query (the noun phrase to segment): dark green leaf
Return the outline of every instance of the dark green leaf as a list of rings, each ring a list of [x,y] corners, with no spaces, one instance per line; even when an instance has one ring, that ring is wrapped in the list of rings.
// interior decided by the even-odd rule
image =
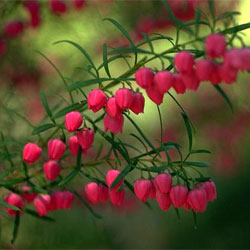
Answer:
[[[0,200],[0,206],[6,207],[16,211],[20,211],[20,208],[17,207],[7,203],[1,199]]]
[[[35,135],[45,131],[54,127],[55,127],[55,124],[42,124],[44,125],[40,125],[40,126],[35,128],[32,132],[32,135]]]
[[[72,191],[75,195],[81,202],[91,213],[92,215],[98,219],[101,219],[102,217],[101,215],[95,212],[92,208],[81,196],[77,191],[73,190]]]
[[[211,15],[214,21],[215,17],[215,11],[214,0],[208,0],[209,8]]]
[[[229,34],[236,33],[243,30],[248,29],[250,28],[250,23],[246,23],[244,24],[243,24],[229,28],[222,31],[219,33],[226,35],[224,34]]]
[[[120,173],[112,183],[110,187],[112,189],[123,179],[124,179],[125,176],[134,169],[134,167],[130,165],[127,165]]]
[[[12,237],[11,244],[15,244],[14,243],[17,237],[18,233],[18,231],[20,223],[20,214],[18,211],[15,217],[14,223],[14,227]]]
[[[24,182],[25,181],[27,180],[23,178],[21,178],[19,179],[5,180],[0,180],[0,186],[8,186]]]
[[[198,177],[200,178],[195,178],[196,181],[203,182],[209,181],[212,179],[209,177]]]
[[[51,119],[53,122],[54,124],[55,122],[53,118],[52,113],[50,109],[48,104],[47,99],[43,91],[41,89],[40,94],[40,96],[45,110],[47,114]]]
[[[203,149],[199,149],[197,150],[191,150],[190,154],[194,154],[205,153],[210,154],[212,153],[208,150]]]
[[[233,106],[228,96],[227,95],[219,85],[213,85],[214,87],[219,93],[227,103],[229,106],[232,112],[234,111],[233,108]]]
[[[187,131],[189,142],[189,150],[190,152],[192,148],[193,140],[192,129],[188,118],[186,114],[182,112],[181,114],[184,120],[184,121]]]
[[[24,212],[32,216],[45,221],[51,222],[55,222],[55,219],[52,218],[47,216],[39,216],[36,211],[26,208],[25,210],[24,208]]]
[[[233,11],[231,12],[227,12],[223,13],[216,17],[217,22],[219,20],[220,20],[230,17],[234,16],[235,15],[240,15],[241,13],[237,11]]]
[[[54,115],[54,116],[52,117],[57,118],[61,117],[72,111],[77,111],[79,110],[86,105],[86,100],[83,101],[79,103],[75,103],[60,110],[55,114]]]
[[[184,164],[197,167],[207,167],[205,168],[209,167],[209,165],[205,163],[201,162],[197,162],[185,161]]]
[[[104,68],[109,78],[111,78],[111,77],[108,64],[107,51],[107,45],[105,44],[103,44],[103,62]]]
[[[154,167],[143,168],[141,167],[135,167],[138,169],[142,171],[149,172],[161,173],[162,171],[166,170],[168,166],[166,165],[162,165],[164,166]]]

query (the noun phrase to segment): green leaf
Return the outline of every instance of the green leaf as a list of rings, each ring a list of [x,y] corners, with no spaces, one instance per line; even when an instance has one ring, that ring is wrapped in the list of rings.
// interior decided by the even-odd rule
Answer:
[[[114,56],[113,56],[107,59],[107,63],[109,63],[117,59],[131,58],[131,56],[129,55],[116,55]],[[104,63],[102,63],[98,68],[99,71],[103,66],[104,68]]]
[[[32,135],[40,134],[40,133],[50,129],[56,126],[54,125],[56,124],[42,124],[44,125],[40,125],[40,126],[35,128],[32,132]]]
[[[20,223],[20,214],[18,211],[15,217],[14,224],[14,225],[12,237],[11,244],[15,244],[14,243],[17,237]]]
[[[105,44],[103,44],[103,62],[104,68],[109,78],[111,78],[111,77],[108,64],[107,51],[107,45]]]
[[[78,44],[72,41],[68,40],[61,40],[54,43],[55,44],[64,43],[68,43],[72,45],[76,48],[83,54],[90,64],[95,70],[98,75],[98,71],[95,66],[90,56],[85,49]]]
[[[212,179],[209,177],[198,177],[200,178],[195,178],[196,181],[203,182],[209,181]]]
[[[162,171],[166,170],[168,166],[166,165],[162,165],[164,166],[154,167],[156,166],[152,167],[145,168],[141,167],[136,167],[136,169],[138,169],[142,171],[149,172],[161,173]]]
[[[184,164],[197,167],[205,167],[205,168],[209,167],[209,165],[205,163],[201,162],[197,162],[185,161]]]
[[[65,177],[60,181],[58,185],[60,186],[64,185],[74,178],[79,172],[81,169],[81,163],[82,149],[83,148],[79,147],[77,157],[77,163],[75,168]]]
[[[25,207],[24,212],[36,218],[46,221],[51,222],[55,222],[55,219],[52,218],[47,216],[39,216],[36,211],[26,208]]]
[[[86,101],[85,99],[84,101],[83,101],[79,103],[75,103],[60,110],[55,114],[52,116],[56,119],[57,118],[59,118],[63,116],[72,111],[78,111],[83,107],[85,106],[87,102]]]
[[[208,150],[203,149],[199,149],[197,150],[191,150],[190,154],[194,154],[205,153],[210,154],[212,153]]]
[[[246,23],[244,24],[238,25],[224,30],[219,33],[226,35],[224,34],[229,34],[236,33],[243,30],[248,29],[250,28],[250,23]]]
[[[102,219],[102,216],[94,211],[90,205],[83,199],[77,191],[73,190],[72,191],[75,195],[81,202],[91,213],[94,217],[98,219]]]
[[[130,165],[127,165],[120,173],[112,183],[110,187],[112,189],[123,179],[124,179],[125,176],[134,169],[134,167]]]
[[[226,102],[229,106],[232,112],[234,111],[233,106],[233,105],[230,100],[228,96],[227,95],[219,85],[211,85],[216,89]]]
[[[193,142],[192,128],[191,127],[190,122],[186,114],[182,112],[181,114],[184,120],[184,121],[187,131],[189,142],[189,151],[191,151]]]
[[[212,0],[208,0],[209,8],[211,15],[213,19],[214,21],[215,19],[215,10],[214,1]]]
[[[129,34],[123,26],[113,19],[109,18],[107,18],[103,19],[109,21],[114,25],[115,25],[128,40],[130,44],[131,48],[135,49],[136,51],[136,47],[134,43],[129,35]],[[135,66],[137,63],[137,53],[135,50]]]
[[[231,17],[235,15],[240,15],[241,13],[237,11],[233,11],[231,12],[227,12],[223,13],[216,17],[217,22],[218,21],[226,18]]]
[[[27,180],[24,178],[18,178],[20,179],[5,180],[0,180],[0,186],[9,186],[21,183]]]
[[[0,206],[6,207],[16,211],[20,211],[20,208],[17,207],[12,205],[5,202],[4,200],[0,199]]]
[[[55,120],[53,118],[52,113],[50,109],[48,104],[47,99],[43,91],[41,89],[40,94],[40,96],[45,110],[47,114],[50,118],[55,125]]]

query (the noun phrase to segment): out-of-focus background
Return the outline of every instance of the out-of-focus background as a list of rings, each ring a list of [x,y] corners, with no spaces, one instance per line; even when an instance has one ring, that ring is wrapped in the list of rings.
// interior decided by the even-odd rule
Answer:
[[[196,129],[195,142],[196,148],[208,148],[213,154],[200,156],[205,161],[209,162],[211,168],[204,171],[216,182],[218,199],[209,205],[207,211],[197,216],[197,229],[195,229],[191,212],[180,211],[180,220],[172,208],[167,212],[160,211],[155,201],[151,201],[152,210],[137,201],[134,197],[128,195],[124,207],[116,208],[108,205],[96,206],[96,210],[104,215],[103,220],[96,220],[86,209],[76,202],[72,211],[59,211],[51,214],[58,222],[49,223],[24,215],[21,219],[20,231],[15,245],[16,249],[39,248],[43,249],[64,248],[212,248],[250,248],[250,153],[250,132],[249,73],[241,73],[236,83],[222,86],[234,105],[233,114],[219,94],[207,83],[202,84],[198,91],[176,97],[187,111]],[[53,68],[37,51],[47,56],[60,70],[64,76],[76,81],[88,79],[87,61],[74,47],[64,43],[54,43],[61,40],[71,40],[83,46],[90,54],[94,62],[98,65],[102,62],[102,44],[106,43],[108,47],[114,48],[128,45],[127,41],[115,27],[103,18],[114,18],[126,28],[136,43],[143,39],[142,32],[147,34],[160,33],[171,37],[175,37],[175,30],[162,6],[161,1],[126,1],[119,0],[65,1],[63,6],[52,9],[48,1],[40,1],[38,18],[34,17],[25,3],[18,1],[1,1],[0,6],[0,129],[17,148],[22,146],[22,142],[31,137],[32,128],[24,118],[25,117],[35,126],[41,122],[45,114],[39,95],[40,89],[44,90],[52,107],[59,102],[67,103],[67,95],[60,78]],[[184,147],[187,139],[184,125],[178,109],[171,99],[165,97],[161,110],[163,115],[164,129],[164,139],[180,142]],[[133,118],[151,138],[159,139],[160,130],[156,106],[146,98],[145,114]],[[250,9],[248,0],[215,0],[217,14],[229,11],[238,11],[242,14],[235,17],[235,21],[239,24],[250,22],[249,13]],[[178,0],[170,2],[177,17],[186,22],[194,17],[195,7],[188,0]],[[2,211],[0,221],[1,235],[0,248],[14,248],[10,243],[12,232],[12,220]],[[113,75],[118,76],[128,68],[125,61],[119,60],[109,66]],[[14,31],[7,37],[4,27],[13,21],[18,21],[22,28]],[[154,43],[156,51],[165,50],[171,45],[168,40]],[[199,6],[205,14],[207,10],[207,0],[200,0]],[[87,180],[79,178],[76,182],[80,192]],[[244,40],[246,45],[250,45],[250,31],[246,30]],[[123,136],[134,131],[126,122]],[[158,68],[161,62],[153,62],[149,66]],[[206,35],[209,30],[201,29],[200,33]],[[179,38],[184,41],[190,38],[184,35]],[[93,152],[100,142],[96,140]],[[108,166],[103,166],[105,172]],[[130,143],[134,143],[131,137]],[[131,181],[135,180],[133,175]]]

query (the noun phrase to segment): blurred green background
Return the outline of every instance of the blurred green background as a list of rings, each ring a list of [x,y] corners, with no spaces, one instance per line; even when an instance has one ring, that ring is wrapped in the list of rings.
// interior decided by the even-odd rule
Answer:
[[[237,83],[223,87],[233,102],[235,111],[232,113],[222,98],[205,82],[196,93],[189,93],[177,97],[190,116],[196,129],[195,140],[196,148],[206,148],[212,151],[212,155],[201,157],[210,163],[212,167],[204,172],[212,177],[217,186],[218,194],[217,200],[209,204],[206,212],[197,216],[198,223],[195,230],[192,212],[180,211],[180,220],[172,207],[167,213],[160,210],[155,201],[150,201],[152,209],[138,203],[134,197],[127,196],[125,207],[119,208],[108,206],[96,206],[96,210],[104,215],[104,219],[96,220],[86,209],[76,202],[72,211],[59,211],[52,214],[57,223],[44,222],[25,215],[21,219],[19,235],[14,246],[10,244],[13,222],[3,211],[0,220],[1,233],[0,248],[32,249],[82,248],[86,249],[135,248],[186,248],[215,248],[219,249],[230,248],[250,248],[250,171],[249,167],[250,157],[250,133],[249,74],[245,73],[239,76]],[[21,149],[23,141],[31,137],[31,129],[17,113],[30,120],[35,126],[42,120],[44,113],[39,96],[39,90],[43,89],[48,97],[51,106],[68,97],[60,79],[49,63],[35,51],[40,51],[52,60],[66,77],[75,80],[84,80],[90,77],[84,69],[87,65],[86,59],[73,47],[68,44],[53,44],[60,40],[71,40],[78,43],[88,51],[98,66],[102,61],[102,42],[106,43],[111,47],[117,47],[124,44],[120,34],[112,25],[103,19],[108,17],[117,20],[135,37],[141,20],[146,17],[153,20],[162,15],[160,1],[94,1],[87,1],[86,6],[80,11],[70,9],[62,16],[53,15],[49,10],[46,1],[41,1],[42,19],[41,25],[36,29],[27,29],[20,37],[9,42],[6,53],[0,59],[0,96],[1,100],[0,113],[0,128],[16,147]],[[183,122],[177,108],[170,98],[166,97],[161,109],[163,116],[165,139],[176,140],[184,145],[187,139]],[[142,129],[153,138],[159,138],[159,123],[155,105],[147,99],[146,103],[145,114],[133,117]],[[250,9],[248,0],[236,1],[217,1],[219,12],[236,10],[243,13],[235,18],[238,24],[250,22],[249,13]],[[10,1],[1,6],[9,11],[0,21],[1,25],[14,18],[21,19],[27,18],[27,14],[21,5],[11,6]],[[111,73],[116,77],[128,69],[125,61],[119,60],[110,65]],[[149,29],[151,33],[160,33],[174,37],[175,31],[172,26],[167,26]],[[166,41],[154,43],[156,51],[163,51],[171,45]],[[80,178],[74,184],[82,191],[86,180]],[[129,124],[125,123],[125,130],[121,138],[126,138],[126,132],[133,132]],[[244,40],[250,46],[250,31],[246,30]],[[154,62],[148,66],[160,67],[160,62]],[[189,37],[183,35],[180,40],[186,41]],[[209,32],[204,29],[200,33],[205,35]],[[142,27],[149,27],[146,23],[142,22]],[[134,181],[134,175],[127,178]],[[95,147],[101,142],[96,140]],[[105,71],[100,73],[105,77]],[[130,143],[136,143],[131,138]],[[65,2],[70,6],[70,1]]]

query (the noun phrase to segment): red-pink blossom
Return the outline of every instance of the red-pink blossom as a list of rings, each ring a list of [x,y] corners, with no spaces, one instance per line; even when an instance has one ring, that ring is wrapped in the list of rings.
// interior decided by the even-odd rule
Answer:
[[[212,201],[216,199],[217,198],[216,187],[215,183],[212,181],[207,181],[203,183],[201,187],[201,189],[204,189],[205,190],[207,195],[207,199],[208,201]]]
[[[122,89],[118,89],[115,93],[115,97],[117,105],[122,109],[120,110],[125,110],[130,108],[133,102],[134,98],[134,94],[131,90],[124,88],[120,88]]]
[[[201,59],[196,62],[196,74],[200,82],[201,81],[209,81],[211,78],[211,74],[213,74],[214,66],[213,62],[211,60],[205,59]]]
[[[88,104],[88,108],[94,112],[95,113],[104,107],[107,101],[107,98],[103,91],[99,89],[93,89],[89,94],[87,100]]]
[[[160,92],[160,91],[157,86],[153,83],[151,86],[146,89],[146,92],[148,96],[154,103],[158,105],[162,104],[164,96],[164,94]]]
[[[188,203],[195,212],[204,212],[206,210],[207,202],[207,195],[205,190],[201,189],[194,189],[196,190],[191,190],[188,194],[187,201]]]
[[[140,68],[140,69],[136,71],[135,78],[138,85],[143,88],[146,89],[152,85],[154,77],[154,75],[153,71],[149,68]]]
[[[184,84],[186,88],[187,89],[195,91],[197,90],[200,84],[200,81],[198,79],[194,70],[189,71],[191,72],[185,73],[181,73],[181,76]]]
[[[120,173],[120,171],[118,170],[108,170],[106,176],[106,183],[109,188],[111,188],[111,186],[114,181]],[[113,188],[111,189],[114,190],[115,190],[115,191],[119,189],[123,183],[124,181],[122,178],[117,185]]]
[[[134,96],[133,102],[130,108],[130,110],[136,114],[143,113],[144,113],[145,98],[144,97],[140,92],[136,92],[135,91]]]
[[[86,3],[86,0],[73,0],[74,6],[76,10],[81,10],[85,7]]]
[[[122,114],[118,117],[113,118],[107,114],[104,117],[103,121],[104,123],[104,132],[111,131],[113,134],[122,133],[123,129],[124,122],[124,118]]]
[[[48,155],[49,159],[54,160],[59,160],[62,156],[64,153],[66,149],[66,145],[59,139],[50,139],[48,142]]]
[[[36,197],[37,193],[33,192],[30,192],[31,188],[30,186],[24,186],[20,189],[22,190],[21,196],[25,202],[29,203],[33,202],[34,198]]]
[[[188,191],[187,187],[179,185],[175,185],[177,186],[173,186],[170,191],[170,195],[171,201],[174,206],[174,207],[178,208],[183,206],[186,201],[187,197]]]
[[[37,196],[36,197],[34,200],[34,205],[39,216],[45,216],[47,213],[49,209],[49,204],[50,206],[51,199],[50,195],[46,194],[41,194]]]
[[[99,200],[100,202],[104,202],[107,201],[109,196],[108,189],[105,185],[99,184],[100,189]]]
[[[134,182],[134,190],[135,194],[138,198],[140,200],[144,202],[146,202],[148,200],[150,193],[151,189],[151,185],[152,185],[150,180],[143,179],[139,179]]]
[[[156,189],[154,183],[154,179],[152,179],[151,182],[151,187],[150,194],[149,195],[150,199],[155,199],[156,197]]]
[[[112,189],[113,190],[109,190],[109,197],[112,204],[116,206],[121,206],[123,204],[125,197],[125,191],[123,188],[121,191],[117,191]]]
[[[4,197],[4,201],[9,204],[16,207],[21,208],[25,207],[24,206],[24,204],[21,196],[15,193],[11,193],[9,194]],[[16,215],[19,212],[21,214],[23,214],[23,212],[21,211],[17,211],[7,207],[6,210],[7,213],[12,216]]]
[[[181,74],[177,73],[173,74],[174,79],[173,83],[173,87],[177,94],[184,94],[186,91],[186,87],[183,81],[183,77],[182,79]]]
[[[85,128],[81,131],[77,132],[77,136],[78,142],[80,145],[83,151],[84,152],[85,152],[90,148],[93,143],[94,139],[94,131],[92,129],[88,128]]]
[[[157,191],[156,194],[156,199],[158,204],[163,211],[168,211],[171,205],[171,200],[169,194],[163,193],[161,193]]]
[[[155,177],[154,182],[155,187],[158,192],[163,193],[168,193],[170,191],[172,183],[172,176],[170,174],[166,174],[162,173],[164,174],[159,174]]]
[[[120,116],[122,112],[121,108],[118,105],[115,97],[112,97],[108,99],[106,106],[106,111],[109,116],[113,118],[116,118]]]
[[[49,4],[50,6],[51,11],[55,14],[59,15],[65,13],[67,11],[67,7],[64,1],[62,0],[50,0]]]
[[[159,71],[161,72],[157,72],[154,77],[154,83],[157,89],[163,94],[164,94],[172,87],[174,79],[173,80],[173,75],[168,71]]]
[[[223,56],[225,52],[226,48],[226,41],[224,36],[219,34],[211,34],[206,38],[205,45],[206,54],[210,57],[213,58],[217,58]]]
[[[18,21],[14,20],[16,21],[12,21],[6,24],[4,28],[5,32],[6,35],[10,38],[16,38],[22,34],[24,30],[24,25],[22,21]]]
[[[95,182],[91,182],[91,183],[86,184],[84,188],[86,196],[86,197],[91,203],[96,204],[99,202],[100,194],[100,190],[101,192],[99,184]]]
[[[42,150],[37,144],[33,143],[28,143],[24,146],[23,151],[23,161],[24,161],[29,164],[31,164],[38,160],[40,158],[42,151]]]
[[[81,127],[83,121],[83,117],[82,117],[81,113],[80,113],[77,111],[73,111],[68,113],[67,112],[65,119],[65,126],[68,131],[69,132],[73,132],[77,130]]]
[[[68,141],[68,145],[70,150],[72,154],[72,155],[76,156],[78,153],[78,152],[80,145],[78,141],[77,136],[72,136],[70,137],[69,137]]]
[[[177,53],[174,59],[176,69],[180,72],[183,73],[189,73],[193,68],[195,62],[194,57],[190,52],[186,51],[182,51],[182,52]]]
[[[58,176],[60,173],[61,168],[59,164],[55,161],[52,160],[47,162],[43,165],[44,171],[44,172],[46,179],[50,180],[51,181],[55,180]]]

